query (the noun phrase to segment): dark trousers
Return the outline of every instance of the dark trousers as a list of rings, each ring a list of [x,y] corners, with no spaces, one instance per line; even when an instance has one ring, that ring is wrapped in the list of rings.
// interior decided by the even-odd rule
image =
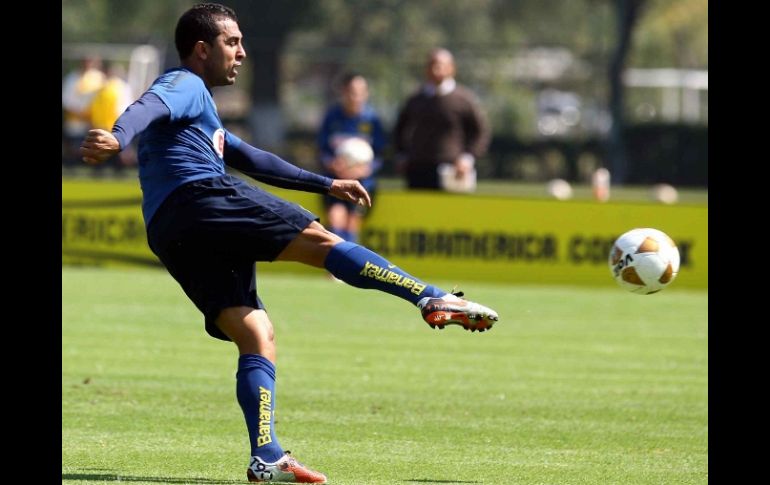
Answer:
[[[412,167],[407,170],[406,177],[407,185],[409,189],[428,189],[441,190],[441,188],[438,172],[436,166],[419,166],[417,167]]]

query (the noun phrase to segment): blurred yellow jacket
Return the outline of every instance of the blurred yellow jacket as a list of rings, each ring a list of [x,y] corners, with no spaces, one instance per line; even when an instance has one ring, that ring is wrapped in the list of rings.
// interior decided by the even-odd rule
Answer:
[[[102,87],[105,80],[105,74],[98,69],[93,68],[83,72],[72,72],[64,78],[62,92],[62,105],[65,116],[65,132],[72,136],[80,136],[88,129],[89,109],[95,93]]]
[[[133,100],[130,87],[125,81],[117,77],[112,77],[106,81],[102,88],[98,91],[94,97],[90,109],[92,127],[107,130],[111,130],[116,120],[123,112]]]

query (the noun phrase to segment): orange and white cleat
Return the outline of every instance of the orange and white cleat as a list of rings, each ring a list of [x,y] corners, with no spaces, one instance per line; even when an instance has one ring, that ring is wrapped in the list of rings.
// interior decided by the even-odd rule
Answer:
[[[417,305],[420,309],[424,320],[433,328],[443,329],[446,325],[455,324],[462,326],[466,330],[483,332],[491,328],[498,320],[498,314],[493,310],[477,303],[462,299],[463,293],[449,293],[440,298],[432,298],[426,297],[420,300]]]
[[[285,451],[285,454],[280,459],[273,463],[266,463],[256,456],[252,456],[250,465],[247,470],[247,477],[249,482],[268,483],[302,483],[323,484],[327,484],[327,477],[320,473],[312,470],[299,462],[291,456],[289,451]]]

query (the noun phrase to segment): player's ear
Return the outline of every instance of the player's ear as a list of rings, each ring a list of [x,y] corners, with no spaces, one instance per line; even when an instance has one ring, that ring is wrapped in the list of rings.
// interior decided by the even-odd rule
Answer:
[[[208,58],[209,46],[205,41],[197,41],[194,47],[194,54],[199,58],[204,60]]]

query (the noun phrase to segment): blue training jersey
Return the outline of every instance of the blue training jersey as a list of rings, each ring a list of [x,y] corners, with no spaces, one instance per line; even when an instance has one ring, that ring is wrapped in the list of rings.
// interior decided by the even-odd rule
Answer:
[[[381,154],[386,142],[381,122],[375,110],[368,103],[359,115],[351,116],[347,115],[341,105],[338,103],[329,108],[325,115],[316,141],[320,150],[322,164],[326,170],[326,165],[335,157],[335,148],[341,140],[353,136],[361,137],[371,144],[375,157],[372,163],[372,175],[369,179],[382,167]]]
[[[180,185],[196,180],[225,175],[224,148],[227,142],[236,143],[224,129],[211,94],[200,77],[184,67],[176,67],[165,72],[155,81],[148,91],[160,98],[170,111],[170,119],[166,122],[154,122],[145,129],[140,137],[138,151],[139,175],[143,196],[142,208],[145,224],[149,222],[165,198]]]

